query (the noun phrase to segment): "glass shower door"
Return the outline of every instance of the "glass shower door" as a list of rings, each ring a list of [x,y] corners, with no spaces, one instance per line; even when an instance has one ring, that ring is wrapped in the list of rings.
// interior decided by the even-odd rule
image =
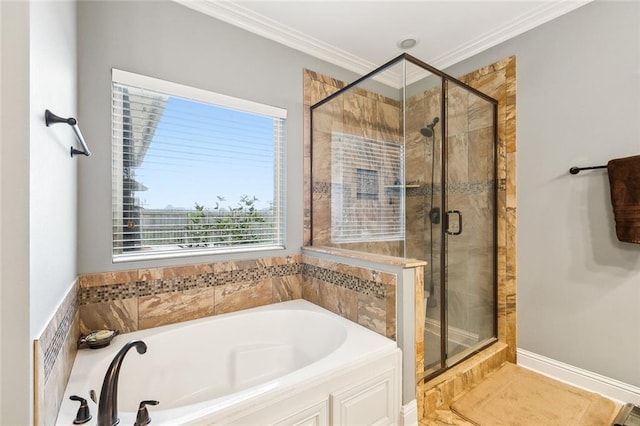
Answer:
[[[451,366],[496,338],[495,311],[496,307],[495,280],[495,172],[495,124],[494,104],[451,81],[447,81],[446,124],[446,132],[443,150],[443,259],[445,288],[443,305],[446,309],[443,321],[445,330],[441,343],[445,348],[445,367]]]

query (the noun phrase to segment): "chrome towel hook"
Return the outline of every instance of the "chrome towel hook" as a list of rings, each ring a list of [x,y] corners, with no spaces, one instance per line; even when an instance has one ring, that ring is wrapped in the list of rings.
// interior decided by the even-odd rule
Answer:
[[[75,134],[77,139],[82,146],[83,150],[79,150],[73,147],[70,148],[71,158],[75,155],[81,154],[89,157],[91,153],[87,145],[77,124],[77,120],[73,117],[65,118],[60,117],[54,114],[48,109],[45,112],[45,121],[47,128],[51,124],[61,123],[65,123],[71,126]]]

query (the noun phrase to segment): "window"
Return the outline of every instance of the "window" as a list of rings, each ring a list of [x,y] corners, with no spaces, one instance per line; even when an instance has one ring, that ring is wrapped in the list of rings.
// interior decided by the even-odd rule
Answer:
[[[113,261],[241,251],[284,248],[284,145],[286,110],[114,69],[112,73],[112,163]]]

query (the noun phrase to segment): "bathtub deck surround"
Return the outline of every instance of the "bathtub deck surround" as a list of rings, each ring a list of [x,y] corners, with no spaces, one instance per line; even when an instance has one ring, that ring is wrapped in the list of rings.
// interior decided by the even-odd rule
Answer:
[[[100,350],[79,352],[65,393],[57,424],[71,426],[78,404],[68,400],[69,395],[86,393],[90,389],[98,389],[107,366],[115,354],[127,341],[138,339],[145,342],[148,349],[145,356],[128,356],[122,364],[119,392],[120,424],[133,424],[140,399],[157,399],[161,404],[148,408],[154,424],[296,424],[304,420],[324,424],[399,424],[401,396],[401,354],[395,342],[304,300],[294,300],[232,313],[118,335],[109,347]],[[90,409],[95,413],[95,403],[89,401]],[[217,336],[213,340],[202,336]],[[95,418],[87,424],[95,424]]]
[[[396,276],[367,267],[354,266],[330,261],[321,261],[311,254],[295,256],[266,258],[246,261],[225,262],[85,275],[79,277],[78,299],[80,318],[80,330],[83,334],[96,329],[116,329],[123,333],[261,306],[301,298],[308,300],[387,337],[395,338]]]
[[[301,298],[301,271],[300,256],[287,256],[242,261],[209,263],[176,267],[156,268],[83,275],[79,277],[80,326],[82,334],[95,329],[116,329],[123,333],[265,305],[273,303]]]

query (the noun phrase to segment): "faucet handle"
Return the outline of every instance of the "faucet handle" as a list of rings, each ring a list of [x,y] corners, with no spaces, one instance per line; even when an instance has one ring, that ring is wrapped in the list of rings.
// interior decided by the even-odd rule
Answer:
[[[76,415],[76,419],[72,422],[75,424],[82,424],[88,422],[92,417],[89,410],[86,399],[75,395],[70,396],[70,400],[80,402],[80,406]]]
[[[146,405],[158,405],[160,401],[154,400],[144,400],[140,402],[140,403],[136,419],[134,426],[144,426],[150,423],[151,421]]]

